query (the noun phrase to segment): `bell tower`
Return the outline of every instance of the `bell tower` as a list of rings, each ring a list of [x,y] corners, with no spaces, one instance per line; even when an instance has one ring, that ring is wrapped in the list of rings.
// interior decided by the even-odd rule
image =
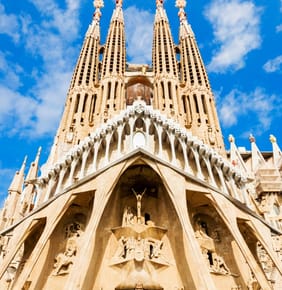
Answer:
[[[152,52],[153,50],[152,60],[154,76],[154,106],[162,112],[176,120],[179,112],[178,105],[178,72],[175,49],[166,12],[163,6],[163,0],[157,0],[156,3],[157,6],[156,11],[154,24],[153,47]]]
[[[101,9],[104,5],[102,0],[95,0],[94,3],[95,11],[93,15],[93,19],[86,33],[83,45],[75,68],[66,100],[63,114],[54,142],[47,164],[47,166],[51,166],[51,164],[59,160],[61,156],[65,154],[74,146],[80,143],[80,141],[90,134],[94,127],[98,125],[99,118],[98,99],[100,91],[99,81],[100,77],[100,56],[101,52],[100,35],[100,25]]]
[[[176,5],[179,9],[178,15],[180,20],[179,39],[180,61],[180,104],[182,120],[182,124],[195,135],[199,137],[204,143],[219,151],[221,154],[225,154],[225,148],[217,113],[215,101],[210,85],[207,74],[194,34],[190,25],[188,22],[184,9],[187,1],[181,0],[176,1]]]

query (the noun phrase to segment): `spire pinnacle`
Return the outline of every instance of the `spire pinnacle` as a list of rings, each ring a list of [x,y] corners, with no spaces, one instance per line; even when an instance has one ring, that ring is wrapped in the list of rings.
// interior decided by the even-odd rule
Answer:
[[[38,149],[37,156],[36,154],[36,159],[38,159],[40,157],[42,149],[41,145]]]
[[[102,0],[95,0],[93,3],[94,8],[96,8],[95,12],[94,13],[94,18],[98,23],[100,20],[100,18],[102,14],[100,10],[100,8],[104,7],[104,1]]]
[[[35,179],[37,176],[38,169],[39,165],[39,160],[42,149],[42,147],[39,147],[35,160],[31,163],[31,167],[30,165],[29,171],[26,177],[25,183],[27,183],[31,180]]]
[[[164,1],[162,0],[156,0],[156,5],[158,6],[162,6]]]
[[[184,0],[176,0],[175,6],[178,8],[179,8],[178,16],[180,20],[181,24],[180,32],[180,36],[181,38],[185,38],[187,35],[191,35],[193,36],[194,34],[191,27],[188,23],[187,17],[186,13],[184,9],[186,6],[186,1]]]
[[[178,15],[180,19],[180,21],[186,20],[186,14],[184,10],[184,9],[186,6],[186,1],[184,0],[176,0],[175,6],[178,8],[179,8],[179,12]]]
[[[102,0],[94,0],[93,2],[93,6],[97,9],[99,9],[103,7],[104,7],[104,1]]]
[[[277,142],[277,140],[275,136],[271,134],[269,139],[272,144]]]
[[[10,192],[12,191],[16,192],[21,193],[22,189],[22,187],[24,179],[24,173],[26,165],[27,160],[27,156],[25,156],[23,163],[20,170],[16,172],[16,173],[10,186],[8,191]]]
[[[255,143],[256,141],[254,136],[252,135],[254,134],[250,134],[249,139],[250,143]]]
[[[181,9],[184,9],[186,6],[186,0],[176,0],[176,2],[175,6]]]
[[[116,0],[116,7],[122,7],[123,1],[124,0]]]
[[[233,135],[231,133],[228,138],[229,142],[231,143],[235,143],[235,139]]]

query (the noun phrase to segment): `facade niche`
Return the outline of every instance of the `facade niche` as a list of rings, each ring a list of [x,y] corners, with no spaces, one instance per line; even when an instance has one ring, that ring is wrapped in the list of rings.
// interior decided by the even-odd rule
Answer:
[[[147,105],[151,105],[152,102],[153,92],[152,88],[150,83],[147,83],[147,81],[142,79],[142,80],[137,79],[133,84],[132,82],[127,86],[126,93],[126,105],[132,105],[134,101],[139,100],[143,100],[146,104]]]
[[[256,236],[251,226],[247,224],[247,222],[243,220],[238,219],[238,227],[244,239],[257,263],[260,267],[265,275],[266,279],[271,283],[276,279],[272,279],[277,275],[277,270],[272,260],[268,254],[266,250]],[[253,274],[254,273],[251,273],[253,282],[256,286],[258,283],[255,278]],[[278,288],[273,288],[276,289]]]
[[[8,285],[8,289],[13,289],[14,286],[23,269],[25,265],[28,261],[31,254],[42,234],[44,230],[46,223],[46,218],[42,218],[42,219],[33,222],[33,224],[29,230],[26,238],[19,248],[10,264],[9,265],[6,271],[5,275],[5,279]]]
[[[211,276],[217,289],[247,289],[241,270],[239,266],[243,261],[237,262],[235,255],[242,257],[238,253],[238,246],[232,234],[229,230],[220,216],[220,215],[212,205],[209,199],[202,192],[187,191],[187,203],[188,211],[196,240],[199,245],[203,258],[202,262],[207,266],[207,270]]]
[[[94,191],[80,193],[70,205],[51,235],[47,242],[41,255],[40,260],[45,262],[41,270],[37,269],[36,274],[37,273],[35,289],[62,289],[66,282],[79,255],[84,255],[80,251],[85,231],[87,225],[93,208]]]

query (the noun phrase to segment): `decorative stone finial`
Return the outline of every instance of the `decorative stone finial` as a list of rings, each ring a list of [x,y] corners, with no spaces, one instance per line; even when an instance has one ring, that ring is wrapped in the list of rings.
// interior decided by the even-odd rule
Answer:
[[[100,8],[104,7],[104,1],[102,0],[95,0],[93,3],[93,4],[96,9],[100,9]]]
[[[256,141],[254,136],[251,134],[250,133],[249,139],[250,143],[255,143],[255,141]]]
[[[275,136],[271,134],[270,133],[270,138],[269,139],[272,144],[277,142],[277,140]]]
[[[120,6],[121,7],[123,3],[123,0],[116,0],[116,6]]]
[[[228,138],[228,139],[230,143],[234,143],[235,141],[235,139],[233,135],[231,133]]]
[[[100,8],[104,7],[104,1],[102,0],[95,0],[93,3],[93,4],[96,9],[94,13],[94,19],[97,21],[99,21],[101,17],[102,13],[101,14]]]
[[[184,0],[176,0],[176,2],[175,6],[181,9],[184,9],[186,6],[186,1]]]
[[[184,9],[186,6],[186,1],[184,0],[177,0],[175,4],[175,6],[179,8],[179,12],[178,15],[181,21],[186,19],[186,14],[184,10]]]
[[[163,3],[163,0],[156,0],[156,4],[157,6],[161,5],[162,7]]]
[[[40,156],[42,149],[41,145],[38,149],[37,156],[38,158]]]

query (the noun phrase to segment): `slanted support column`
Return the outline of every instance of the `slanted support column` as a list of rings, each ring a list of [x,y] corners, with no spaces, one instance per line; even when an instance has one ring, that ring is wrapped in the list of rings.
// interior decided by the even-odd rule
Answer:
[[[220,168],[216,167],[215,167],[217,171],[221,184],[222,190],[225,194],[229,195],[225,182],[225,180],[222,172]]]
[[[207,168],[210,180],[210,182],[212,186],[216,187],[216,185],[214,177],[212,170],[211,165],[207,157],[205,156],[203,156],[203,161],[204,159]]]
[[[36,185],[37,196],[35,201],[34,208],[35,208],[39,207],[42,202],[43,202],[44,198],[44,191],[46,188],[46,184],[41,181]]]
[[[69,178],[67,184],[67,186],[69,186],[73,184],[75,170],[78,163],[79,159],[74,159],[76,160],[73,160],[71,164],[71,168]]]
[[[44,200],[44,202],[48,200],[52,197],[51,194],[52,194],[52,190],[54,187],[56,183],[55,177],[52,177],[49,181],[46,194]]]
[[[168,132],[170,143],[172,158],[171,163],[173,164],[171,165],[176,165],[176,161],[175,146],[174,147],[175,140],[175,135],[173,134],[170,133],[172,132]]]
[[[159,149],[158,147],[159,150],[158,155],[159,158],[162,158],[163,154],[162,138],[163,128],[159,123],[158,123],[156,127],[157,127],[158,139],[158,143],[159,147],[158,145]]]
[[[101,145],[101,141],[100,137],[98,141],[97,139],[96,142],[94,144],[94,152],[93,157],[92,168],[92,172],[95,172],[97,169],[97,160],[98,156],[99,148]]]
[[[82,164],[79,176],[79,179],[82,179],[85,175],[85,171],[87,160],[88,157],[91,150],[91,148],[86,149],[83,153],[82,158]]]
[[[202,172],[199,158],[199,154],[196,148],[194,147],[196,146],[192,146],[191,149],[192,153],[193,153],[196,165],[197,171],[197,177],[202,180],[204,180],[204,177]]]
[[[180,143],[182,147],[184,162],[184,171],[190,174],[193,174],[190,166],[188,157],[187,152],[188,148],[187,150],[187,145],[184,140],[185,138],[184,134],[183,136],[182,134],[179,139]]]
[[[63,181],[63,180],[67,171],[67,167],[63,167],[60,172],[59,177],[59,178],[56,190],[54,195],[55,195],[59,194],[62,189],[63,183],[62,185]]]
[[[183,237],[185,244],[185,256],[182,258],[189,260],[189,264],[194,266],[190,268],[190,269],[194,284],[197,285],[197,290],[215,290],[217,289],[213,281],[206,263],[201,251],[200,247],[195,237],[195,233],[190,220],[188,212],[186,196],[186,183],[185,178],[179,178],[177,184],[173,180],[169,178],[169,174],[166,170],[161,172],[161,174],[166,181],[165,186],[174,206],[178,216],[183,229]]]
[[[122,154],[122,141],[123,141],[122,139],[123,135],[122,137],[123,131],[123,126],[121,122],[120,125],[119,123],[117,128],[118,138],[118,144],[117,148],[118,156],[119,158]]]
[[[105,137],[106,142],[105,157],[104,164],[105,166],[109,164],[110,160],[109,159],[109,153],[110,145],[112,137],[112,132],[107,132],[107,135]]]
[[[226,203],[224,196],[220,196],[218,193],[213,193],[213,197],[215,201],[215,206],[219,214],[224,221],[226,225],[229,229],[231,233],[239,247],[239,248],[247,263],[251,269],[260,286],[264,290],[272,290],[271,286],[268,282],[261,268],[258,264],[251,252],[244,239],[237,225],[236,216],[231,216],[233,211],[229,212],[230,211],[223,210],[226,208],[225,201]]]

